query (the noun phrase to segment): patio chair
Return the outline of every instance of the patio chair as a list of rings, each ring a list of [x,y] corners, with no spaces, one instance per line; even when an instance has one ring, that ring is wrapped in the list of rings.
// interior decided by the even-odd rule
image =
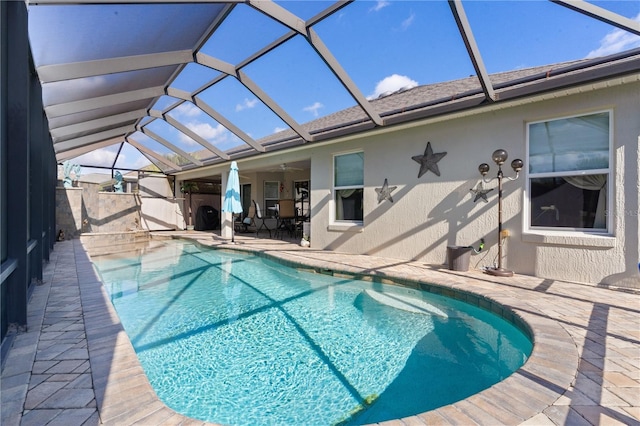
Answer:
[[[256,237],[257,237],[260,230],[264,227],[269,233],[269,238],[271,238],[271,229],[267,226],[264,218],[262,215],[259,204],[254,200],[252,200],[252,202],[254,209],[254,217],[252,218],[254,226],[256,226]],[[258,228],[256,221],[255,223],[255,219],[256,219],[260,220],[261,224]],[[251,212],[251,207],[250,209],[250,214]]]
[[[278,212],[277,220],[276,233],[276,238],[278,235],[282,236],[283,231],[288,231],[290,237],[293,237],[296,218],[296,213],[293,199],[283,199],[279,200],[277,213]]]

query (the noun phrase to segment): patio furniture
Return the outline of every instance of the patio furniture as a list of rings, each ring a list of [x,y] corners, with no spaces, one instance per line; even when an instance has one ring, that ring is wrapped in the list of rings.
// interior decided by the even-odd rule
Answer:
[[[269,238],[271,238],[271,229],[266,225],[265,219],[262,215],[259,204],[254,200],[252,200],[252,205],[250,208],[248,217],[252,217],[251,218],[252,225],[256,227],[256,238],[260,230],[264,227],[269,233]],[[259,228],[256,222],[255,219],[261,220]]]
[[[279,234],[281,237],[284,231],[288,232],[290,237],[292,237],[294,233],[295,229],[296,215],[297,217],[293,199],[283,199],[279,200],[277,213],[276,238]]]

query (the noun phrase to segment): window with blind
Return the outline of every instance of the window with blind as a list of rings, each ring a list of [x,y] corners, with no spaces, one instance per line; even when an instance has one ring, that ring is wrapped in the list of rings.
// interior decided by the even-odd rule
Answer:
[[[334,218],[336,222],[348,222],[361,225],[363,221],[363,199],[364,177],[364,157],[363,152],[334,155],[334,184],[333,188],[334,212]]]
[[[527,188],[529,209],[528,222],[530,230],[541,229],[607,232],[609,227],[607,218],[608,206],[611,190],[611,127],[612,113],[607,111],[585,115],[562,118],[548,121],[528,123],[528,173]]]

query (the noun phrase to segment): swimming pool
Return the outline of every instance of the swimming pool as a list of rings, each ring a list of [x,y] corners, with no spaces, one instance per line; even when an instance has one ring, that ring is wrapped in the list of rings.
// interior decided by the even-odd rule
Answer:
[[[489,312],[462,302],[408,288],[303,272],[254,255],[209,249],[183,241],[168,241],[127,257],[97,257],[93,259],[152,386],[164,404],[189,417],[226,424],[301,424],[372,423],[416,414],[463,399],[504,379],[524,363],[532,347],[530,340],[517,328]]]

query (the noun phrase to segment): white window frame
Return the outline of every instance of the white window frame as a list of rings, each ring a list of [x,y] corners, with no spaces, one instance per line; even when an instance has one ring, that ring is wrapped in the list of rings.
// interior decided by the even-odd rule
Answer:
[[[268,201],[273,202],[273,206],[277,206],[278,202],[280,198],[280,188],[281,182],[274,180],[264,180],[263,183],[263,203],[262,210],[263,208],[262,214],[264,218],[275,218],[276,214],[275,210],[270,210]],[[275,198],[271,197],[267,197],[266,187],[268,183],[274,184],[273,183],[277,184],[277,193]]]
[[[613,228],[612,209],[615,196],[614,192],[613,143],[613,136],[614,113],[612,109],[605,109],[558,117],[541,120],[526,122],[526,137],[525,188],[523,207],[523,229],[525,234],[547,236],[561,235],[584,236],[611,236]],[[535,124],[586,116],[607,112],[609,120],[608,168],[557,172],[547,172],[531,173],[527,165],[530,164],[530,125]],[[537,178],[571,176],[592,175],[595,174],[607,174],[607,178],[605,216],[606,220],[604,229],[559,227],[540,227],[531,225],[531,179]],[[525,237],[525,241],[552,243],[556,242],[560,243],[564,240],[544,239],[539,241]],[[583,245],[580,240],[571,241],[577,245]],[[591,245],[587,240],[584,245]]]
[[[362,185],[336,186],[335,177],[336,176],[335,169],[335,164],[336,158],[341,156],[360,153],[364,156],[364,152],[361,148],[356,150],[334,153],[332,156],[331,173],[332,171],[332,185],[330,209],[330,224],[335,226],[329,230],[354,230],[358,231],[361,230],[364,224],[364,211],[363,214],[363,220],[360,221],[356,220],[340,220],[336,219],[336,191],[340,190],[357,189],[362,189],[363,197],[362,203],[364,209],[364,183],[365,179],[364,172],[364,163],[363,166],[363,181]]]

